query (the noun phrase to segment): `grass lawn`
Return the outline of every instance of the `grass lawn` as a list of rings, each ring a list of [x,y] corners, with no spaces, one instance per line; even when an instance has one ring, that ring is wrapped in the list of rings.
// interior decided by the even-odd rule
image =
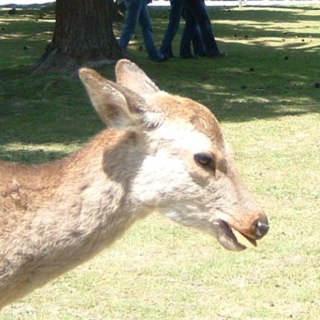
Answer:
[[[211,320],[238,319],[244,320],[277,319],[319,320],[320,304],[320,101],[320,90],[315,84],[320,82],[319,58],[320,54],[320,7],[310,7],[215,9],[210,12],[219,46],[228,56],[219,60],[187,60],[173,59],[165,63],[155,63],[148,61],[146,53],[138,50],[141,43],[140,32],[128,50],[137,62],[161,88],[172,93],[190,97],[210,107],[221,122],[226,136],[233,146],[240,171],[270,219],[270,231],[257,248],[238,253],[228,252],[209,236],[174,224],[155,214],[137,224],[116,244],[89,262],[57,279],[50,284],[3,310],[0,315],[1,320],[29,319],[146,320],[166,319]],[[44,17],[39,10],[20,11],[11,17],[3,9],[0,13],[0,157],[7,160],[37,163],[59,158],[79,148],[103,127],[88,101],[84,89],[76,77],[65,74],[30,75],[30,65],[38,60],[52,35],[54,16],[49,11]],[[167,23],[168,9],[152,9],[157,44],[159,44]],[[105,66],[99,72],[113,79],[113,66]],[[174,41],[175,54],[178,54],[179,34]],[[121,24],[115,25],[116,35]]]

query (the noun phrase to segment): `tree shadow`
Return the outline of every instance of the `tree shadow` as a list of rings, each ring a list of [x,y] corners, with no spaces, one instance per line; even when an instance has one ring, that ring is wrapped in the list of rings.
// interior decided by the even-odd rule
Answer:
[[[214,9],[211,14],[218,19],[214,26],[220,46],[228,53],[226,58],[219,60],[211,60],[204,58],[197,60],[172,59],[164,64],[158,64],[148,61],[145,52],[131,51],[141,67],[156,83],[161,88],[171,93],[190,97],[212,109],[219,120],[231,122],[250,121],[257,119],[275,119],[286,116],[299,116],[309,113],[320,113],[320,89],[314,85],[320,81],[318,70],[319,49],[306,46],[312,39],[299,44],[282,42],[279,46],[268,46],[262,38],[272,38],[281,39],[294,37],[295,32],[266,28],[270,22],[276,23],[306,21],[316,21],[320,14],[304,16],[292,8],[280,13],[265,9],[253,10],[248,8],[240,10]],[[44,75],[31,76],[29,66],[8,65],[0,70],[0,146],[12,143],[41,144],[59,143],[64,144],[82,144],[104,127],[92,108],[83,87],[75,75],[68,75],[61,73],[52,73]],[[20,150],[2,153],[6,159],[24,161],[47,161],[65,156],[65,152]],[[52,28],[52,24],[47,24],[39,31],[22,30],[20,35],[22,39],[39,48],[36,54],[38,58],[44,49],[44,39],[48,39],[48,30]],[[167,9],[157,11],[154,21],[157,42],[161,42],[167,23]],[[114,81],[114,65],[101,68],[101,74]],[[35,60],[33,51],[25,50],[22,55],[20,50],[14,59],[18,62],[21,56],[26,55],[26,59]],[[234,27],[229,21],[246,20],[246,24]],[[173,40],[176,53],[179,45],[180,35]],[[308,37],[308,33],[297,33],[297,37]],[[319,40],[320,34],[313,34],[313,39]],[[24,24],[14,26],[19,30],[24,28]]]
[[[294,23],[298,21],[314,21],[318,22],[320,15],[316,7],[308,6],[303,6],[304,13],[301,15],[301,7],[297,6],[285,6],[265,7],[252,7],[248,6],[240,9],[241,10],[236,10],[225,8],[222,9],[218,8],[214,8],[209,7],[209,11],[211,12],[213,16],[215,11],[219,10],[219,19],[223,19],[228,18],[237,20],[238,19],[244,17],[249,21],[256,21],[260,23],[267,22],[277,23],[290,22]],[[306,13],[306,11],[316,13],[311,15]]]
[[[186,92],[192,98],[200,101],[213,110],[222,121],[247,121],[264,118],[276,118],[291,115],[297,116],[308,113],[319,113],[319,106],[320,80],[318,71],[319,43],[320,33],[301,32],[294,24],[303,21],[317,23],[320,19],[320,14],[317,8],[303,8],[303,14],[301,8],[279,8],[275,9],[265,8],[243,8],[239,10],[210,8],[210,14],[213,19],[213,27],[220,46],[227,53],[227,57],[216,62],[205,60],[175,62],[175,73],[180,74],[179,85],[169,83],[167,79],[163,81],[165,88],[177,93]],[[176,40],[175,52],[179,52],[179,34]],[[310,9],[310,14],[306,16],[305,11]],[[165,31],[166,24],[160,27]]]
[[[1,160],[25,163],[39,164],[42,163],[57,160],[62,158],[69,154],[65,152],[54,151],[36,150],[38,151],[27,150],[23,150],[19,149],[15,151],[12,151],[0,152],[1,156]]]

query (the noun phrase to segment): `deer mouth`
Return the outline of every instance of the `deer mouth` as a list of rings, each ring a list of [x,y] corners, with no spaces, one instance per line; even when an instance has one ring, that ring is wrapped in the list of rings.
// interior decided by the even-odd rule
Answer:
[[[233,227],[228,223],[223,220],[219,219],[214,223],[217,223],[219,227],[218,230],[217,238],[219,242],[225,249],[233,251],[241,251],[249,247],[256,247],[257,245],[256,240],[253,239],[242,233]]]

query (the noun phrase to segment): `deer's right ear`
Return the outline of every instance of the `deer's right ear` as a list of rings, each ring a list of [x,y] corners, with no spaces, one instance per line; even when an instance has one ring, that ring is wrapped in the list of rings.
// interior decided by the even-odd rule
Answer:
[[[115,69],[116,75],[117,83],[139,94],[140,95],[151,94],[161,91],[150,78],[133,62],[126,59],[122,59],[117,62],[116,67],[116,71]]]
[[[130,103],[134,104],[133,100],[137,100],[137,96],[132,92],[132,96],[130,99],[130,92],[126,92],[124,96],[122,91],[126,90],[113,82],[103,78],[100,74],[93,70],[88,68],[83,68],[79,70],[79,76],[87,91],[93,106],[100,117],[107,125],[119,129],[123,129],[137,125],[140,121],[137,113],[130,109]]]

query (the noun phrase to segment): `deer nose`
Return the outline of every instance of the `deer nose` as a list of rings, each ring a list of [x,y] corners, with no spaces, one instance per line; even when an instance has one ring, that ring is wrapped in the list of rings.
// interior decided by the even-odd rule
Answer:
[[[260,239],[266,235],[268,233],[269,227],[268,221],[267,217],[263,214],[255,222],[255,233],[256,239]]]

